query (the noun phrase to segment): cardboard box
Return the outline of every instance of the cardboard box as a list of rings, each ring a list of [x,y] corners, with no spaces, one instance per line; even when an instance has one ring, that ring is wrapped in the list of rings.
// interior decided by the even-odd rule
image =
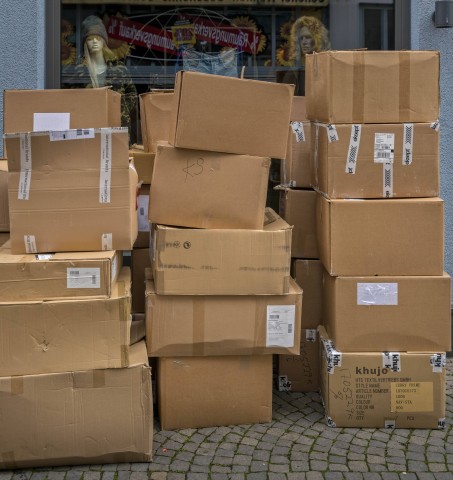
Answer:
[[[130,344],[133,345],[145,339],[146,333],[146,322],[144,313],[134,313],[132,316],[131,329],[131,333]]]
[[[151,392],[151,377],[144,341],[131,347],[129,368],[91,370],[9,377],[0,377],[0,399],[8,414],[0,416],[0,443],[3,447],[0,466],[6,469],[129,462],[148,462],[152,459],[153,407]]]
[[[9,232],[10,228],[9,214],[8,193],[8,166],[6,160],[0,160],[0,232]]]
[[[319,327],[321,342],[321,392],[326,414],[327,424],[332,427],[377,428],[433,429],[438,428],[445,428],[446,400],[446,352],[432,352],[428,353],[416,352],[407,353],[391,352],[371,352],[345,353],[337,350],[323,328]]]
[[[177,147],[284,159],[286,155],[288,128],[294,89],[293,85],[221,76],[188,71],[180,71],[176,73],[174,102],[171,121],[170,143]]]
[[[300,355],[278,355],[278,390],[290,392],[315,392],[319,391],[320,382],[319,381],[319,343],[316,329],[302,330],[301,334]]]
[[[292,241],[291,256],[297,258],[319,258],[318,246],[316,234],[316,203],[317,193],[313,190],[304,190],[286,189],[281,191],[280,202],[280,213],[287,223],[293,226],[293,234]]]
[[[292,275],[295,279],[297,283],[302,289],[304,293],[303,298],[303,306],[302,329],[316,329],[318,325],[323,324],[323,300],[322,296],[323,292],[323,268],[320,260],[312,259],[293,259],[292,266]]]
[[[150,248],[136,249],[135,247],[132,251],[131,259],[132,263],[131,265],[132,269],[132,311],[135,313],[145,313],[146,310],[145,305],[145,270],[151,268]]]
[[[150,188],[150,184],[141,184],[139,188],[139,193],[137,197],[137,214],[138,234],[134,244],[134,249],[139,248],[149,248],[150,240],[149,206]]]
[[[330,337],[342,352],[390,351],[451,351],[451,280],[448,274],[440,276],[356,277],[332,277],[325,272],[323,281],[324,293],[324,325]]]
[[[285,294],[289,292],[291,239],[292,228],[271,209],[266,209],[266,219],[262,230],[255,230],[225,229],[227,230],[175,228],[154,224],[152,231],[152,264],[156,293],[160,294],[189,295],[226,295]]]
[[[300,327],[302,312],[302,291],[291,278],[289,294],[283,295],[194,296],[184,295],[156,295],[153,280],[147,279],[146,286],[147,344],[149,356],[163,357],[176,356],[209,356],[228,355],[299,354],[300,334]]]
[[[137,171],[139,182],[143,182],[145,184],[151,184],[152,173],[154,166],[155,153],[144,152],[143,145],[134,145],[129,151],[129,156],[132,160]]]
[[[247,356],[184,357],[158,358],[158,402],[160,425],[163,430],[169,430],[243,424],[263,423],[272,421],[272,355],[249,355]]]
[[[306,55],[306,106],[308,119],[330,124],[349,123],[402,123],[411,122],[415,123],[434,122],[439,118],[439,83],[440,71],[439,51],[359,51],[328,51]]]
[[[439,133],[428,123],[418,124],[395,124],[335,125],[316,124],[312,133],[312,142],[317,144],[314,148],[312,185],[318,190],[330,198],[376,198],[399,197],[439,197],[440,185],[440,176]],[[334,127],[337,140],[331,141],[328,136]]]
[[[157,141],[170,141],[170,132],[171,126],[172,110],[174,103],[174,93],[170,91],[161,92],[150,92],[139,95],[141,120],[141,129],[143,145],[146,152],[156,153]]]
[[[319,194],[317,208],[318,247],[321,261],[330,275],[337,276],[356,276],[443,275],[444,245],[444,202],[441,198],[405,199],[357,200],[349,199],[328,200]]]
[[[136,192],[138,180],[136,171],[128,162],[128,139],[127,128],[83,130],[82,139],[61,139],[61,135],[73,135],[69,132],[46,132],[5,135],[5,142],[8,150],[10,219],[11,223],[11,250],[13,254],[75,251],[130,250],[137,236]],[[21,163],[21,153],[30,152],[29,163]]]
[[[18,255],[11,254],[10,242],[2,243],[0,238],[0,302],[26,302],[36,300],[52,300],[77,297],[108,298],[111,294],[122,264],[122,252],[109,251],[93,252],[71,252],[37,255],[32,254]]]
[[[200,228],[232,228],[261,229],[263,224],[269,176],[270,158],[237,155],[178,148],[168,145],[158,144],[150,194],[149,219],[153,223]]]
[[[3,132],[7,134],[23,132],[93,128],[121,127],[121,94],[108,87],[92,89],[57,89],[35,90],[4,90],[4,119]]]
[[[124,266],[109,299],[79,299],[75,300],[39,301],[5,304],[0,304],[0,329],[2,333],[0,340],[0,376],[28,375],[90,369],[121,368],[129,365],[130,328],[131,324],[130,305],[130,289],[131,281],[130,270]]]

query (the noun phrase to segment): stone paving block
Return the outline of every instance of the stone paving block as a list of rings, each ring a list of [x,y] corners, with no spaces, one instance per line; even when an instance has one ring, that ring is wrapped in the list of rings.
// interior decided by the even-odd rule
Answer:
[[[366,463],[369,464],[384,464],[386,461],[385,457],[383,456],[367,454],[366,457]]]
[[[213,459],[212,462],[213,464],[218,465],[225,466],[232,465],[233,463],[233,456],[224,456],[218,455],[216,454]]]
[[[193,465],[210,465],[213,459],[213,455],[196,455],[193,460]]]
[[[184,473],[169,472],[166,478],[168,480],[185,480],[186,477]],[[132,478],[131,476],[131,480],[133,480]],[[143,480],[145,480],[144,478]]]
[[[241,444],[240,444],[237,449],[236,453],[238,454],[247,455],[252,455],[254,452],[255,451],[255,447],[249,445]]]
[[[254,473],[250,473],[246,475],[247,480],[267,480],[267,473],[265,472],[256,472]]]
[[[232,472],[235,473],[247,473],[249,472],[249,468],[248,466],[236,465],[232,465]]]
[[[428,467],[429,471],[434,472],[446,472],[447,470],[445,463],[428,463]]]
[[[148,480],[148,471],[132,471],[130,476],[130,480]],[[168,476],[167,477],[168,479]]]
[[[47,472],[39,471],[37,472],[33,472],[30,478],[32,480],[43,480],[47,478]]]
[[[426,458],[428,462],[435,462],[444,463],[445,461],[445,456],[441,454],[428,452],[426,455]]]
[[[100,480],[101,476],[101,472],[93,471],[92,471],[85,472],[83,479],[85,480]],[[51,472],[48,478],[50,478],[51,473],[55,473],[53,472]],[[64,476],[60,478],[64,478]],[[55,478],[54,480],[56,480]]]
[[[353,460],[349,460],[347,464],[349,468],[352,472],[368,472],[368,466],[366,462],[365,461]]]
[[[252,457],[249,455],[240,455],[238,454],[233,457],[233,464],[237,465],[241,465],[248,466],[250,465],[252,461]]]
[[[323,480],[323,475],[321,472],[311,471],[310,472],[306,472],[306,480]]]
[[[115,471],[103,471],[102,474],[102,480],[113,480],[115,479],[116,473]]]
[[[345,472],[349,471],[347,465],[343,464],[329,464],[329,470],[334,471]]]
[[[269,472],[268,475],[268,480],[287,480],[287,474],[285,473]]]
[[[132,472],[128,471],[118,471],[117,474],[117,480],[129,480]]]
[[[232,472],[232,468],[230,467],[225,466],[213,465],[211,468],[211,475],[212,473],[212,472],[217,473],[225,474],[229,474]]]
[[[417,479],[420,480],[435,480],[435,477],[433,473],[429,472],[417,472]]]
[[[189,471],[190,467],[190,462],[179,460],[173,460],[169,466],[170,473],[171,472],[185,472]]]
[[[81,480],[84,472],[79,470],[80,471],[74,470],[69,470],[66,475],[65,480]],[[33,476],[32,475],[32,480],[33,480]]]
[[[268,464],[267,462],[257,461],[252,461],[250,465],[250,471],[252,472],[256,472],[267,471],[268,469]]]
[[[357,472],[345,472],[344,475],[345,479],[348,480],[363,480],[364,478],[363,473]]]
[[[166,480],[168,475],[168,473],[166,472],[152,472],[150,476],[150,480]]]
[[[325,461],[314,460],[310,460],[310,469],[314,471],[326,471],[328,468],[328,463]]]
[[[343,480],[344,478],[343,473],[341,472],[337,472],[327,471],[329,472],[325,472],[324,475],[325,480]]]

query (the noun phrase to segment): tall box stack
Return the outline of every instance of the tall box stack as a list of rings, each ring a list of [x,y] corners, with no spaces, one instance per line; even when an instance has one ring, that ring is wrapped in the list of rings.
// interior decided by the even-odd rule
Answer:
[[[152,409],[151,378],[144,336],[131,321],[131,269],[122,266],[122,251],[131,249],[137,235],[136,193],[137,173],[129,164],[127,129],[119,128],[120,95],[108,89],[81,90],[5,91],[5,142],[8,164],[8,194],[11,235],[0,238],[0,401],[7,414],[0,418],[0,443],[5,446],[0,463],[1,468],[19,468],[92,463],[150,461],[152,449]]]
[[[443,270],[444,241],[443,202],[439,197],[439,53],[430,51],[378,52],[356,51],[333,51],[310,55],[307,59],[307,116],[312,122],[313,159],[312,182],[317,192],[317,222],[319,254],[323,267],[323,326],[319,327],[321,342],[321,391],[329,425],[340,427],[414,428],[443,428],[445,424],[445,379],[446,351],[451,350],[451,279]]]
[[[158,360],[157,394],[160,422],[163,429],[191,428],[235,424],[269,422],[272,418],[272,353],[299,354],[302,291],[290,277],[291,227],[273,211],[265,208],[270,158],[284,158],[293,91],[293,86],[189,72],[178,72],[176,79],[168,140],[157,138],[155,162],[150,191],[149,218],[151,225],[152,268],[146,283],[146,317],[148,354]],[[146,129],[153,129],[148,120]]]

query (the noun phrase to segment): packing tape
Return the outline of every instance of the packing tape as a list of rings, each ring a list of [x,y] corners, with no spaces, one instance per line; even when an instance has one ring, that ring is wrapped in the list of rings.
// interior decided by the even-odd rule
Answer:
[[[129,345],[121,345],[121,367],[125,367],[129,366]]]
[[[205,350],[204,346],[205,336],[205,300],[202,298],[194,297],[192,304],[193,314],[192,312],[193,332],[193,336],[192,355],[197,356],[203,356]]]
[[[22,395],[24,391],[23,378],[22,376],[15,376],[11,377],[11,394],[14,395]]]
[[[111,183],[112,157],[112,131],[109,129],[101,129],[100,141],[101,143],[100,172],[100,179],[99,202],[102,203],[110,203]]]
[[[393,176],[394,178],[393,169],[393,163],[383,163],[383,196],[384,198],[388,198],[393,197]]]
[[[258,350],[261,350],[258,345],[262,337],[260,330],[261,318],[267,318],[267,305],[263,302],[260,301],[256,306],[255,310],[254,329],[254,343],[253,347],[255,351],[254,350],[254,354],[263,353]],[[266,324],[266,331],[267,329],[267,322]]]
[[[357,123],[364,123],[365,87],[365,56],[363,51],[355,51],[353,54],[353,77],[352,118]]]
[[[320,124],[316,123],[315,128],[315,135],[314,156],[314,165],[315,185],[317,186],[319,185],[318,170],[318,153],[319,133],[319,125]]]
[[[18,200],[29,200],[29,196],[31,179],[32,167],[32,163],[31,140],[30,133],[21,133],[19,138],[20,144],[20,172],[18,192]]]
[[[350,141],[347,155],[345,171],[346,174],[355,174],[360,144],[361,135],[361,131],[362,125],[358,124],[351,125],[351,130]]]
[[[410,80],[411,72],[411,51],[403,51],[399,53],[399,117],[401,123],[408,118],[410,111],[410,88],[411,84]]]
[[[414,128],[414,123],[405,123],[403,126],[403,141],[402,164],[405,165],[411,165],[412,163],[413,148]]]
[[[93,370],[93,375],[92,382],[93,388],[97,388],[104,387],[105,385],[105,370]]]

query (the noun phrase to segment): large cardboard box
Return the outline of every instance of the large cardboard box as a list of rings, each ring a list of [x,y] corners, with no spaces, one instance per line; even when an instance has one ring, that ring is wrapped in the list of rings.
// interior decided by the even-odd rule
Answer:
[[[437,121],[439,114],[439,84],[440,70],[439,51],[359,51],[328,51],[306,55],[306,99],[307,117],[311,120],[330,124],[349,123],[398,123],[415,122],[420,123]]]
[[[345,353],[338,350],[323,328],[319,327],[321,342],[321,391],[328,425],[333,427],[378,428],[432,429],[445,427],[446,401],[446,352],[413,352],[409,353],[389,352],[367,352]]]
[[[136,170],[128,163],[128,136],[126,128],[111,129],[84,129],[80,138],[74,138],[75,130],[63,132],[41,132],[5,135],[5,141],[8,151],[9,182],[8,186],[11,228],[11,250],[13,254],[71,251],[130,250],[137,236],[136,192],[138,180]]]
[[[351,277],[332,277],[325,272],[323,284],[324,290],[324,325],[330,337],[342,352],[390,351],[451,351],[451,278],[446,272],[443,276]]]
[[[149,219],[153,223],[200,228],[240,228],[261,229],[263,224],[269,176],[270,158],[236,155],[214,152],[177,148],[168,145],[158,144],[150,194]]]
[[[288,128],[294,89],[293,85],[221,76],[188,71],[180,71],[176,74],[174,101],[171,120],[170,143],[177,147],[284,159],[286,155]]]
[[[0,302],[26,302],[36,300],[52,300],[79,297],[106,298],[110,297],[122,265],[122,252],[109,251],[91,252],[70,252],[39,255],[30,254],[20,255],[11,254],[10,242],[3,243],[0,237]]]
[[[130,295],[131,276],[128,267],[124,267],[109,299],[79,299],[75,300],[35,301],[0,305],[0,329],[2,333],[0,340],[0,376],[26,375],[90,369],[117,368],[129,366],[130,325],[131,326]]]
[[[7,414],[0,417],[0,442],[2,449],[0,468],[10,469],[67,465],[130,462],[148,462],[152,459],[153,407],[151,388],[151,376],[144,341],[131,347],[129,367],[120,369],[86,370],[0,378],[0,401]]]
[[[145,313],[146,309],[145,304],[145,281],[146,277],[145,272],[146,268],[151,269],[150,248],[134,248],[131,253],[132,286],[132,311],[135,313]]]
[[[4,95],[4,119],[3,132],[6,134],[24,132],[90,128],[121,127],[121,95],[108,87],[92,89],[57,89],[35,90],[5,90]]]
[[[250,355],[246,356],[182,357],[158,358],[158,406],[161,429],[166,430],[244,424],[264,423],[272,421],[272,355]]]
[[[297,258],[319,258],[318,246],[316,234],[316,205],[317,193],[311,189],[307,190],[285,189],[281,191],[280,200],[280,213],[287,223],[293,226],[293,230],[291,256]]]
[[[312,175],[312,183],[315,188],[330,198],[375,198],[398,197],[439,197],[440,184],[439,132],[428,123],[409,124],[373,124],[333,125],[318,124],[313,128],[312,141],[314,148]],[[330,135],[333,127],[336,131],[335,141],[331,141]]]
[[[8,166],[6,160],[0,160],[0,232],[9,232],[10,228],[9,214],[8,191]]]
[[[132,160],[137,171],[139,181],[149,185],[151,182],[152,174],[154,166],[155,153],[145,152],[142,145],[134,145],[129,151],[129,156]]]
[[[141,184],[139,188],[137,199],[137,216],[138,234],[136,239],[134,243],[134,249],[139,248],[149,248],[150,240],[149,206],[150,188],[150,184]]]
[[[318,245],[321,262],[331,276],[355,276],[444,275],[444,235],[443,200],[439,198],[361,200],[345,199],[329,200],[319,194],[317,210]]]
[[[149,278],[146,283],[146,302],[147,344],[149,356],[163,357],[176,356],[258,355],[267,354],[299,354],[300,334],[300,327],[302,312],[302,289],[291,279],[289,293],[284,295],[217,296],[161,295],[156,294],[153,281]]]
[[[141,129],[143,145],[146,152],[156,153],[157,141],[170,141],[170,129],[172,114],[172,110],[174,103],[174,95],[172,91],[145,92],[139,96],[141,120]]]
[[[152,231],[152,241],[153,251],[151,255],[154,282],[157,294],[192,295],[226,295],[285,294],[289,292],[291,241],[292,228],[271,209],[267,209],[263,230],[219,229],[200,229],[176,228],[160,225],[154,225]]]

